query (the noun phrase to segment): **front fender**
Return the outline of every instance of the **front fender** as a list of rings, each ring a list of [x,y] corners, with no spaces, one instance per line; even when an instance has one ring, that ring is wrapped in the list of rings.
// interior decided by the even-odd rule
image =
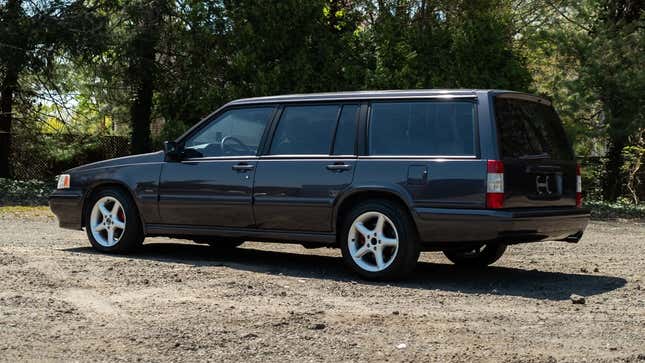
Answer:
[[[159,177],[161,169],[161,162],[154,163],[132,164],[91,169],[92,170],[82,171],[72,175],[72,180],[77,180],[83,191],[83,208],[85,208],[92,193],[97,188],[104,186],[115,185],[120,187],[129,192],[135,203],[139,212],[143,223],[159,223],[158,202],[158,193]]]

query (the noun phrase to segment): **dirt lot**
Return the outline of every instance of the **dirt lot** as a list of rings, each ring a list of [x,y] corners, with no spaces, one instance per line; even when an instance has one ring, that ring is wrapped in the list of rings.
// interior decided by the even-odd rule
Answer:
[[[49,213],[0,212],[0,359],[5,361],[28,360],[115,360],[308,361],[641,361],[645,362],[645,224],[621,222],[594,222],[579,245],[552,242],[511,247],[496,266],[482,272],[457,271],[440,253],[425,253],[412,280],[393,284],[366,283],[345,271],[336,249],[307,250],[297,245],[248,243],[232,253],[176,240],[157,238],[147,240],[142,252],[134,256],[110,256],[92,252],[83,232],[60,230]],[[571,304],[571,293],[587,297],[584,305]]]

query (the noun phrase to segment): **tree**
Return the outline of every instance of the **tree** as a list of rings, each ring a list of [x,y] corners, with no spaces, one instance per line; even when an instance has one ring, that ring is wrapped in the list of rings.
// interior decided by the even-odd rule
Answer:
[[[64,54],[74,57],[81,57],[93,54],[100,45],[105,23],[96,8],[83,1],[73,1],[55,0],[43,2],[30,2],[19,0],[9,0],[0,3],[0,177],[10,177],[10,151],[12,127],[16,98],[22,91],[20,81],[22,77],[28,74],[40,74],[46,78],[52,76],[56,63]]]
[[[316,0],[312,1],[288,0],[277,2],[235,0],[225,0],[227,25],[231,29],[227,33],[227,51],[229,62],[226,87],[231,98],[286,93],[346,90],[360,88],[363,80],[360,59],[361,54],[355,34],[357,30],[359,17],[349,1]]]
[[[369,26],[366,30],[368,42],[373,48],[368,87],[373,88],[506,88],[525,91],[531,82],[524,59],[513,43],[515,31],[511,16],[510,2],[501,0],[473,1],[390,0],[372,1],[367,0],[364,5]]]
[[[645,126],[645,104],[642,99],[645,94],[645,32],[645,9],[642,2],[631,0],[607,0],[600,2],[599,21],[594,23],[587,35],[588,45],[578,44],[581,55],[581,82],[597,92],[600,101],[602,102],[607,124],[607,134],[609,141],[606,169],[606,178],[603,190],[605,200],[615,200],[620,196],[625,180],[622,171],[624,162],[623,153],[624,148],[629,145],[631,139],[639,136]]]
[[[576,143],[579,154],[587,155],[592,151],[599,154],[606,153],[605,172],[602,191],[604,199],[613,201],[622,194],[624,185],[623,158],[625,147],[636,143],[645,125],[645,113],[643,99],[645,92],[645,25],[643,2],[630,0],[587,0],[583,1],[517,0],[517,7],[520,13],[528,8],[526,26],[522,34],[525,39],[526,52],[531,60],[536,81],[536,89],[552,97]]]

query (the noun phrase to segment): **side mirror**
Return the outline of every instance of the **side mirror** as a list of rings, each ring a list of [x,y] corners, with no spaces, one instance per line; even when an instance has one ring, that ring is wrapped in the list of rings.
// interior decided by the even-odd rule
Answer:
[[[164,151],[166,158],[167,161],[176,161],[180,160],[183,152],[183,148],[182,145],[174,141],[165,141],[164,144]]]

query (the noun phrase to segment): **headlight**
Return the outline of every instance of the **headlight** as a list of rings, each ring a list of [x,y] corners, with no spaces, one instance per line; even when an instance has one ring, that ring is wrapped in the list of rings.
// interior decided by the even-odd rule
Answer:
[[[58,178],[57,189],[66,189],[70,188],[70,180],[71,178],[69,174],[61,174],[63,175],[59,175]]]

